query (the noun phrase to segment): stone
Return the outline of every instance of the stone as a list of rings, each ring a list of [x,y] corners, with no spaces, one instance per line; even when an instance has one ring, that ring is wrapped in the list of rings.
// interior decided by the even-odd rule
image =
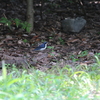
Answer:
[[[61,24],[62,28],[64,32],[80,32],[84,27],[86,23],[86,20],[81,17],[76,17],[78,18],[64,18],[66,19],[62,21]]]

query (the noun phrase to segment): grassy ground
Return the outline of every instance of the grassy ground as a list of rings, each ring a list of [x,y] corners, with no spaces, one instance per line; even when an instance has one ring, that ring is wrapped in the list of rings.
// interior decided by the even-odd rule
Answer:
[[[47,72],[42,72],[33,68],[31,70],[30,74],[26,74],[28,73],[24,70],[25,71],[20,71],[14,67],[9,71],[11,72],[7,74],[7,70],[4,64],[3,65],[2,74],[0,77],[0,100],[100,100],[100,61],[97,56],[96,61],[97,59],[97,63],[93,64],[89,66],[84,65],[82,66],[78,66],[74,67],[74,69],[69,66],[66,65],[65,67],[61,69],[57,66],[54,67]]]

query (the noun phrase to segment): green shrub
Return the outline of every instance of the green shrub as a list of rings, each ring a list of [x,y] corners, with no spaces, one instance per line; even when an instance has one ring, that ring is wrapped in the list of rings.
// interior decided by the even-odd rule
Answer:
[[[8,26],[9,29],[12,30],[12,27],[13,25],[17,27],[17,28],[20,27],[20,28],[25,30],[29,33],[31,25],[29,23],[21,21],[20,19],[16,18],[17,19],[13,19],[7,20],[9,19],[3,17],[0,19],[0,23],[5,24],[3,25]]]

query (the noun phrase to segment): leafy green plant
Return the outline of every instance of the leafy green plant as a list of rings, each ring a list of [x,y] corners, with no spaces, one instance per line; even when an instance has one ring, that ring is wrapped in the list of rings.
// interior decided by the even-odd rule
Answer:
[[[20,26],[21,20],[20,20],[17,18],[12,20],[15,22],[17,28]]]
[[[98,57],[99,56],[95,56],[97,62],[100,67],[100,61]]]
[[[83,51],[77,56],[79,57],[83,57],[88,55],[88,51],[86,50],[87,51]]]
[[[66,44],[65,43],[64,40],[60,37],[59,36],[59,40],[62,45]]]
[[[80,59],[78,59],[73,55],[72,54],[69,58],[74,62],[78,61]]]
[[[100,32],[97,33],[100,34]]]
[[[100,58],[100,53],[96,53],[95,55],[99,58]]]
[[[17,19],[12,19],[8,20],[7,18],[2,17],[0,20],[0,22],[4,24],[9,27],[10,30],[13,25],[14,22],[16,24],[14,25],[18,28],[19,27],[22,29],[27,30],[25,31],[30,32],[30,29],[31,25],[29,23],[21,21],[20,19],[16,18]]]
[[[52,39],[54,37],[49,37],[49,39]]]
[[[29,41],[26,39],[24,39],[23,42],[26,43]]]
[[[24,29],[28,32],[30,32],[30,29],[31,25],[29,23],[25,22],[21,22],[22,29]]]
[[[54,49],[54,46],[48,46],[49,49]]]
[[[73,0],[68,0],[68,2],[72,4],[73,2]]]
[[[0,22],[7,26],[11,29],[11,26],[12,22],[6,18],[2,17],[0,20]]]

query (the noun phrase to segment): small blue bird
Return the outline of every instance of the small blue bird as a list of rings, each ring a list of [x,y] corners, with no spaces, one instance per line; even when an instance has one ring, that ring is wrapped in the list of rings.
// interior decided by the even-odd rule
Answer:
[[[44,42],[44,43],[35,48],[33,51],[39,51],[40,50],[41,51],[46,49],[47,47],[47,42]]]

